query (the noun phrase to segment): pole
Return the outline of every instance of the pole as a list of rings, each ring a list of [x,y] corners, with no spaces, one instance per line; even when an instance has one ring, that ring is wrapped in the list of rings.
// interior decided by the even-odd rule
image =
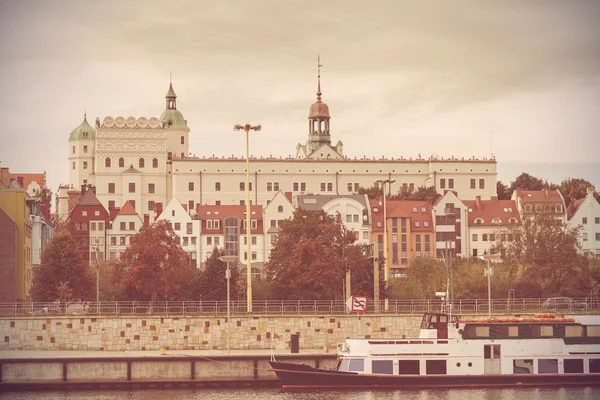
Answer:
[[[96,267],[96,307],[98,311],[98,313],[100,312],[99,287],[99,270],[98,255],[97,253],[98,247],[94,248],[95,253]]]
[[[376,240],[373,245],[373,257],[374,279],[374,309],[375,313],[379,313],[380,309],[380,290],[379,271],[378,248],[378,244]]]
[[[227,266],[226,272],[227,290],[227,318],[228,324],[227,345],[227,353],[230,354],[231,330],[230,306],[230,281],[231,273],[229,261],[226,262]]]
[[[491,301],[491,283],[490,278],[491,272],[490,265],[490,261],[488,258],[487,263],[487,271],[486,271],[488,287],[488,317],[491,317],[491,309],[492,308]]]
[[[247,312],[252,314],[252,284],[251,267],[252,263],[251,258],[251,216],[250,195],[249,184],[250,180],[249,167],[249,131],[251,127],[248,123],[244,128],[246,136],[246,215],[247,247]]]
[[[384,219],[383,223],[384,229],[384,240],[383,247],[384,261],[383,259],[384,265],[384,280],[387,288],[389,277],[388,252],[387,237],[387,219],[386,196],[386,180],[383,183],[383,205],[384,209],[383,214]],[[384,310],[388,312],[389,306],[387,296],[385,299]]]

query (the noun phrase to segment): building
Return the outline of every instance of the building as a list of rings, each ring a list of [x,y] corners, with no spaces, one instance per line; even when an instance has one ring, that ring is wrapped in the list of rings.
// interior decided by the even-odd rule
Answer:
[[[554,190],[546,189],[534,191],[535,190],[522,190],[518,189],[514,191],[511,199],[515,201],[521,218],[526,218],[530,216],[534,213],[548,213],[552,215],[563,223],[567,223],[567,218],[565,201],[559,190]]]
[[[186,209],[176,199],[172,199],[164,210],[158,216],[157,221],[164,220],[168,221],[176,234],[178,243],[182,246],[183,250],[187,253],[190,265],[200,268],[200,264],[198,260],[202,260],[201,255],[201,222],[197,217],[192,218]]]
[[[270,252],[276,243],[278,235],[280,231],[280,225],[281,221],[292,218],[295,210],[292,200],[291,193],[283,193],[282,191],[278,191],[263,210],[265,252],[266,262],[270,257]]]
[[[46,187],[46,172],[42,173],[10,173],[10,180],[16,180],[22,188],[24,188],[31,197],[37,197],[41,190]]]
[[[108,256],[110,260],[118,260],[130,244],[130,237],[138,233],[144,223],[128,200],[121,208],[111,210],[109,229],[106,232],[106,240],[108,243]],[[97,226],[96,233],[96,245],[101,246],[102,237],[101,236],[102,231]],[[103,258],[99,256],[100,261]],[[91,237],[92,242],[95,240]]]
[[[512,240],[511,235],[501,231],[511,226],[520,225],[521,221],[515,200],[498,200],[494,198],[490,200],[483,200],[479,197],[474,200],[463,200],[464,205],[468,208],[468,216],[469,242],[468,247],[472,257],[478,257],[490,254],[495,254],[495,246],[498,241]]]
[[[568,226],[574,228],[581,227],[579,238],[579,244],[583,253],[600,258],[600,205],[594,196],[594,187],[589,187],[585,198],[572,201],[567,212],[568,216]]]
[[[448,256],[453,257],[457,256],[466,257],[470,255],[468,236],[468,211],[466,206],[458,197],[457,192],[448,190],[433,204],[433,218],[435,233],[435,257],[439,260]]]
[[[68,191],[86,184],[95,184],[99,201],[109,210],[129,200],[140,216],[152,215],[156,203],[167,204],[174,197],[191,212],[199,205],[239,205],[245,203],[246,162],[245,158],[212,156],[195,157],[189,154],[189,128],[182,114],[177,108],[177,96],[170,84],[164,110],[159,118],[131,117],[126,118],[107,116],[101,121],[97,118],[94,128],[85,119],[71,134],[69,140],[70,185],[58,193],[59,213],[64,217],[69,210],[63,203],[69,199]],[[350,158],[344,155],[343,144],[339,140],[333,145],[332,117],[328,105],[322,101],[320,75],[318,79],[317,101],[309,107],[307,142],[297,145],[293,156],[260,158],[250,157],[252,204],[265,206],[278,191],[295,195],[355,195],[360,187],[370,187],[375,179],[395,179],[389,191],[393,193],[403,189],[435,186],[441,195],[446,190],[457,190],[464,199],[489,199],[496,194],[496,159],[488,159],[448,157],[410,158]]]
[[[81,193],[83,193],[78,203],[71,211],[66,223],[67,228],[77,243],[79,252],[82,258],[85,263],[92,264],[96,262],[96,255],[100,260],[106,253],[106,239],[100,244],[97,239],[93,245],[90,238],[98,238],[97,232],[104,232],[109,222],[109,214],[95,195],[95,188],[91,185],[82,185]],[[91,234],[91,229],[93,225],[96,233]]]

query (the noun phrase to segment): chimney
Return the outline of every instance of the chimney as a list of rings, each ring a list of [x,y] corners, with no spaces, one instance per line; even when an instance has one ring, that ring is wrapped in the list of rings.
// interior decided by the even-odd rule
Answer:
[[[163,206],[162,203],[156,203],[154,208],[155,214],[155,220],[161,215],[163,210]]]
[[[550,197],[549,193],[549,189],[547,188],[545,188],[544,191],[546,195],[546,197],[550,198],[548,197]]]
[[[149,214],[144,214],[144,220],[143,224],[146,226],[150,226],[149,219],[150,221]]]
[[[476,196],[476,206],[478,211],[481,210],[481,196],[477,195],[479,196]]]
[[[94,185],[92,186],[91,184],[90,187],[95,196],[96,192],[96,186]]]
[[[10,175],[9,168],[7,167],[4,167],[0,168],[0,182],[4,184],[4,185],[8,187],[10,183]]]
[[[84,184],[82,185],[81,186],[81,194],[83,195],[87,190],[87,186],[88,185]]]
[[[594,186],[590,186],[587,188],[587,192],[590,193],[592,193],[592,195],[595,190]]]

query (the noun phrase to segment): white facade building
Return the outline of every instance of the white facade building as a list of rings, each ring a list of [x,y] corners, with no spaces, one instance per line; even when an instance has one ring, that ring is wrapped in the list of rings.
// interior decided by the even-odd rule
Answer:
[[[600,205],[594,196],[594,188],[588,188],[586,197],[572,202],[568,210],[568,227],[581,227],[581,231],[579,237],[579,243],[583,252],[596,257],[600,258]]]
[[[447,191],[444,195],[437,200],[432,209],[433,213],[433,220],[435,235],[435,258],[445,258],[447,248],[453,256],[469,257],[470,253],[468,237],[468,211],[466,206],[457,196],[455,192],[451,191]]]
[[[108,256],[110,260],[114,260],[119,259],[122,253],[129,247],[131,238],[134,235],[138,233],[142,226],[143,222],[139,215],[135,210],[130,201],[126,201],[122,208],[120,208],[112,220],[110,227],[107,231],[108,251]],[[91,237],[92,232],[90,232]]]
[[[280,190],[279,190],[264,209],[263,223],[265,247],[265,261],[269,260],[271,250],[275,244],[280,230],[280,221],[292,218],[295,209],[290,198]]]
[[[183,249],[188,255],[191,265],[200,268],[200,264],[198,260],[202,260],[201,255],[201,221],[190,216],[188,212],[176,199],[172,199],[162,213],[158,216],[157,221],[164,220],[168,221],[171,225],[175,233],[178,237],[179,242]]]

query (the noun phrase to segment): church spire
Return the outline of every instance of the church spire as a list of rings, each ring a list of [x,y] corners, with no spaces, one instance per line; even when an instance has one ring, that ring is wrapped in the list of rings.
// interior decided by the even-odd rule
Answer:
[[[318,56],[318,89],[316,95],[317,93],[317,103],[321,103],[321,94],[322,96],[320,85],[320,69],[322,66],[320,63],[320,53]]]
[[[174,91],[172,84],[171,73],[170,76],[170,83],[168,92],[165,98],[166,98],[166,108],[169,109],[176,109],[176,99],[177,97]]]

